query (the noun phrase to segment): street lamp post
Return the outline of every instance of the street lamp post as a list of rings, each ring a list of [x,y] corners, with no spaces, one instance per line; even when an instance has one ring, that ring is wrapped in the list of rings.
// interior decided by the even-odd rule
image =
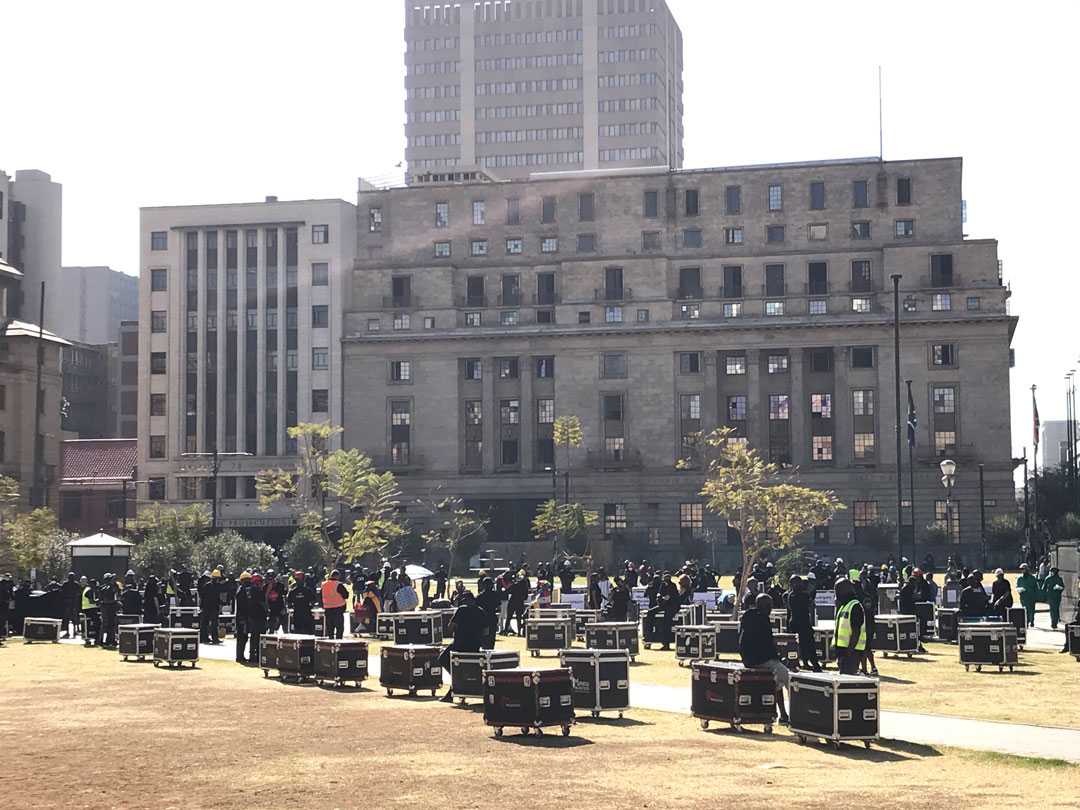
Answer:
[[[543,471],[551,473],[552,501],[557,507],[558,501],[557,471],[554,463],[545,467]],[[558,533],[557,530],[553,532],[553,555],[552,564],[557,566],[558,542]]]
[[[212,513],[211,532],[215,533],[217,529],[218,515],[218,477],[220,469],[220,461],[222,457],[241,457],[254,455],[248,452],[233,452],[219,453],[216,447],[211,452],[195,452],[183,453],[180,457],[193,458],[209,458],[211,462],[210,470],[212,481]]]
[[[980,520],[981,553],[983,570],[986,570],[987,566],[986,516],[985,511],[984,478],[984,466],[981,462],[978,466],[979,478]]]
[[[946,528],[947,536],[950,542],[954,539],[952,529],[953,524],[952,515],[952,493],[954,485],[957,465],[952,459],[945,459],[939,465],[942,475],[941,481],[946,491]]]

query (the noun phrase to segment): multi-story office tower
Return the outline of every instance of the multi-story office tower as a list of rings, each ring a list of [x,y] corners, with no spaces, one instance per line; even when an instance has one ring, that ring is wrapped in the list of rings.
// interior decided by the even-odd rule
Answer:
[[[58,334],[62,332],[62,302],[66,292],[61,283],[62,185],[51,180],[49,173],[38,170],[17,170],[14,179],[0,171],[0,231],[0,257],[23,273],[22,300],[13,315],[34,323],[39,321],[41,283],[46,282],[45,326]]]
[[[524,177],[538,171],[653,166],[683,166],[682,34],[664,0],[506,0],[458,4],[438,4],[406,0],[406,125],[408,176],[411,183],[478,168],[501,177]]]
[[[960,158],[885,162],[863,159],[696,170],[555,176],[525,181],[429,185],[360,192],[358,254],[344,348],[345,445],[363,449],[400,474],[407,495],[424,494],[438,484],[493,512],[491,540],[526,539],[535,505],[552,493],[552,467],[561,476],[566,460],[552,445],[552,424],[557,415],[578,415],[584,425],[585,447],[572,454],[571,496],[602,514],[603,529],[627,546],[615,554],[684,560],[709,528],[725,542],[724,520],[703,509],[700,470],[675,470],[698,432],[725,425],[773,461],[800,468],[803,482],[836,491],[847,508],[817,532],[817,542],[839,544],[881,533],[883,521],[896,521],[894,357],[892,273],[901,274],[902,379],[910,379],[919,417],[915,463],[915,523],[919,540],[949,509],[937,465],[946,456],[959,463],[951,511],[954,536],[975,543],[980,522],[977,464],[985,464],[987,518],[1014,510],[1009,434],[1009,345],[1017,320],[1009,315],[994,241],[963,239]],[[905,447],[904,498],[909,499]],[[910,507],[901,518],[910,535]]]
[[[259,512],[253,477],[258,470],[294,464],[284,457],[296,452],[286,428],[304,421],[342,421],[340,392],[343,277],[355,258],[356,218],[354,205],[340,200],[279,201],[269,197],[265,203],[144,208],[141,212],[138,411],[139,473],[151,482],[146,497],[174,501],[209,500],[214,494],[212,453],[220,454],[217,485],[222,525],[245,527],[278,525],[290,533],[288,510]]]
[[[115,408],[117,419],[113,435],[118,438],[137,438],[138,400],[139,324],[137,320],[121,322],[115,361],[119,368],[115,370],[110,369],[110,376],[115,380],[111,386],[115,392]]]
[[[104,266],[65,266],[60,270],[64,293],[58,302],[61,312],[60,323],[55,324],[57,331],[67,339],[92,344],[103,344],[117,342],[121,321],[138,319],[138,278]]]

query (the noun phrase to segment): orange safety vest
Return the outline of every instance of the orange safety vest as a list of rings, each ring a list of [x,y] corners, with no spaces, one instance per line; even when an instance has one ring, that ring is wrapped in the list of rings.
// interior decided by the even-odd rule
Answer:
[[[321,585],[322,602],[324,609],[343,608],[346,604],[346,600],[340,594],[337,589],[341,582],[334,580],[327,580]]]

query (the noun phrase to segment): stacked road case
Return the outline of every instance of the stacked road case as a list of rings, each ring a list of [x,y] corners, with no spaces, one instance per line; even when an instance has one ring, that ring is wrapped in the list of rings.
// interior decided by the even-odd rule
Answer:
[[[350,681],[359,687],[368,674],[368,645],[366,641],[355,639],[339,639],[319,638],[314,641],[314,677],[320,685],[328,682],[336,686],[341,686]]]
[[[137,614],[121,614],[123,613],[117,615],[117,619],[116,620],[118,628],[125,625],[138,624],[142,622],[141,616]]]
[[[900,586],[896,583],[881,583],[877,586],[878,604],[878,608],[877,613],[885,615],[892,614],[897,610],[897,598]]]
[[[58,643],[63,620],[43,617],[25,617],[23,625],[24,642],[28,644],[38,641]]]
[[[218,620],[218,638],[223,639],[231,635],[235,635],[236,622],[236,618],[234,614],[220,614]]]
[[[195,606],[173,606],[169,608],[169,627],[190,629],[199,627],[199,608]]]
[[[774,633],[774,640],[780,661],[791,671],[797,671],[799,668],[799,640],[797,634]]]
[[[80,613],[80,633],[83,639],[83,643],[86,648],[100,643],[99,635],[101,628],[100,616],[96,624],[96,633],[95,630],[95,622],[86,613]]]
[[[532,656],[536,657],[544,650],[560,650],[572,647],[576,637],[575,617],[571,615],[560,618],[527,618],[526,623],[526,648]]]
[[[959,609],[950,607],[938,607],[936,610],[935,627],[937,638],[942,641],[956,643],[957,637],[959,622]]]
[[[626,650],[630,656],[630,660],[634,661],[639,652],[639,631],[637,622],[600,622],[591,624],[586,627],[586,647],[592,649],[609,649]]]
[[[602,615],[600,610],[584,609],[574,610],[575,629],[576,638],[585,639],[587,626],[601,621]]]
[[[164,662],[169,668],[182,667],[184,663],[190,663],[194,669],[198,660],[199,646],[199,632],[198,628],[172,627],[159,627],[154,630],[153,645],[153,661],[155,668]]]
[[[484,722],[494,728],[495,737],[502,737],[504,727],[518,727],[526,736],[533,728],[541,735],[543,727],[560,726],[564,736],[568,736],[574,721],[573,680],[569,669],[533,670],[519,669],[489,670],[484,675]]]
[[[875,629],[872,647],[874,651],[880,651],[883,656],[905,654],[910,658],[919,650],[918,622],[915,616],[900,614],[879,614],[874,618],[875,624]]]
[[[259,657],[259,665],[263,672],[265,677],[269,677],[270,671],[278,669],[278,651],[279,647],[278,642],[280,635],[272,635],[264,634],[260,636]]]
[[[394,636],[394,617],[398,614],[387,612],[378,614],[376,618],[376,623],[375,636],[380,639],[388,640],[392,640]]]
[[[120,625],[118,629],[118,650],[122,660],[127,661],[129,657],[133,657],[142,662],[148,656],[153,656],[155,630],[160,626],[157,624],[136,623]]]
[[[835,661],[836,656],[835,647],[835,626],[817,625],[813,631],[815,648],[817,656],[818,662],[824,667],[830,663]]]
[[[465,652],[452,650],[450,654],[451,674],[451,688],[454,695],[463,705],[467,698],[483,699],[484,695],[484,673],[489,670],[515,669],[520,665],[519,652],[510,650],[482,650],[478,652]]]
[[[392,614],[393,633],[391,637],[396,645],[432,645],[439,644],[442,640],[442,613],[437,611],[415,611]]]
[[[1007,608],[1007,621],[1013,625],[1017,632],[1017,642],[1020,649],[1022,649],[1026,643],[1027,624],[1026,617],[1026,609],[1022,606]]]
[[[626,650],[606,650],[582,649],[560,651],[560,666],[570,669],[573,686],[573,704],[575,708],[589,711],[594,718],[599,717],[602,711],[617,711],[619,719],[623,717],[623,711],[629,707],[629,673],[630,657]]]
[[[715,644],[715,650],[716,654],[734,654],[739,652],[739,622],[735,621],[713,622],[716,637]]]
[[[772,625],[774,634],[782,634],[786,632],[787,616],[787,611],[783,609],[773,609],[770,614],[770,621]]]
[[[714,625],[688,625],[675,628],[675,656],[680,666],[685,662],[699,660],[712,660],[716,654],[716,629]]]
[[[292,678],[298,683],[314,676],[315,672],[315,643],[316,637],[313,635],[288,633],[277,635],[277,668],[279,675],[282,679]]]
[[[706,612],[706,607],[704,603],[696,602],[680,606],[678,614],[675,619],[674,626],[684,626],[701,625],[705,624]]]
[[[933,637],[934,625],[934,611],[935,605],[931,602],[917,602],[915,605],[915,614],[918,624],[918,631],[920,639],[928,639]]]
[[[392,696],[395,689],[406,691],[411,695],[415,695],[420,690],[430,690],[433,697],[442,683],[442,672],[437,662],[441,652],[441,647],[432,645],[389,645],[382,647],[380,655],[380,685],[385,688],[388,696]]]
[[[809,738],[822,738],[838,748],[842,741],[860,740],[869,748],[872,741],[878,739],[880,718],[879,703],[879,682],[873,678],[833,673],[807,673],[792,673],[789,684],[791,729],[802,743]]]
[[[981,622],[960,624],[959,635],[960,661],[968,672],[973,665],[978,672],[985,666],[997,666],[1000,673],[1006,666],[1011,672],[1018,661],[1018,646],[1016,630],[1011,624],[1003,622]]]
[[[699,719],[702,729],[707,729],[712,721],[725,722],[735,729],[741,731],[744,724],[763,724],[766,733],[771,733],[776,714],[775,694],[777,685],[770,669],[748,668],[737,662],[708,662],[700,661],[691,663],[692,675],[691,709],[693,716]]]

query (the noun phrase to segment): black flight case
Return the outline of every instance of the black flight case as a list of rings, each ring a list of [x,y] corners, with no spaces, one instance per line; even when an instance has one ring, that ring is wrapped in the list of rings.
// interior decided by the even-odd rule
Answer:
[[[129,657],[133,657],[142,662],[148,656],[153,656],[155,630],[160,626],[158,624],[136,623],[134,624],[121,624],[118,629],[118,650],[122,660],[127,661]]]
[[[393,633],[392,638],[395,645],[436,645],[442,642],[443,634],[442,613],[437,611],[414,611],[393,614]]]
[[[1017,634],[1017,643],[1019,648],[1022,649],[1026,643],[1026,634],[1027,630],[1026,611],[1023,606],[1015,606],[1007,609],[1007,613],[1008,621],[1016,628]]]
[[[885,658],[891,653],[895,655],[904,654],[909,658],[919,651],[918,619],[913,615],[895,614],[878,614],[875,618],[875,628],[872,646],[874,651],[880,651]]]
[[[629,671],[630,657],[626,650],[569,649],[560,651],[560,665],[571,670],[573,685],[573,704],[575,708],[590,711],[593,718],[599,717],[602,711],[617,711],[619,719],[623,718],[623,711],[629,707]]]
[[[366,641],[358,639],[341,639],[317,638],[314,644],[314,675],[316,682],[321,685],[328,682],[335,686],[342,686],[347,682],[353,682],[355,686],[359,687],[368,674],[368,645]]]
[[[406,691],[411,695],[416,695],[419,690],[430,690],[433,697],[442,683],[442,670],[437,663],[442,651],[441,646],[431,645],[389,645],[382,647],[380,657],[380,685],[385,688],[388,696],[392,696],[395,689]]]
[[[950,607],[936,607],[935,630],[938,639],[942,641],[955,643],[957,640],[959,621],[959,609]]]
[[[26,617],[23,622],[23,630],[24,642],[28,644],[37,641],[44,641],[58,643],[63,620],[43,617]]]
[[[835,629],[833,626],[819,625],[813,629],[814,643],[818,661],[820,665],[824,667],[835,661],[836,656],[835,647]]]
[[[277,667],[279,675],[282,679],[293,678],[298,683],[314,676],[315,672],[315,643],[316,637],[312,635],[290,633],[277,635]]]
[[[518,668],[516,669],[488,670],[484,676],[484,723],[494,728],[495,737],[502,737],[504,727],[518,727],[526,736],[532,728],[542,735],[542,727],[559,726],[564,736],[568,736],[574,722],[573,681],[570,669],[533,670]]]
[[[465,704],[467,698],[484,699],[484,673],[489,670],[514,669],[520,665],[520,657],[518,652],[513,650],[482,650],[477,652],[450,651],[451,689],[461,704]]]
[[[586,625],[586,647],[592,649],[609,649],[626,650],[630,656],[630,660],[634,661],[639,652],[639,631],[637,622],[598,622]]]
[[[766,733],[771,733],[776,714],[776,683],[772,672],[765,668],[747,668],[737,662],[718,661],[710,662],[698,661],[691,664],[692,675],[691,708],[693,716],[699,719],[702,729],[707,729],[711,721],[726,722],[734,729],[741,731],[744,724],[762,724]]]
[[[797,634],[774,633],[774,641],[777,649],[779,660],[791,671],[797,671],[799,668],[799,640]]]
[[[278,669],[278,655],[280,634],[264,634],[260,636],[259,657],[259,666],[262,670],[265,677],[269,677],[270,671]]]
[[[699,660],[712,660],[716,653],[716,629],[714,625],[687,625],[675,628],[675,657],[681,667],[685,662]]]
[[[572,647],[576,637],[575,619],[572,614],[561,618],[526,618],[526,648],[533,657],[539,656],[541,650],[560,650]]]
[[[153,653],[153,662],[155,667],[165,662],[170,668],[177,667],[182,667],[185,662],[190,663],[193,669],[198,661],[199,643],[199,628],[171,627],[159,627],[154,630]]]
[[[739,651],[739,637],[740,623],[736,621],[713,622],[715,630],[715,648],[716,654],[737,654]]]
[[[833,673],[800,672],[791,674],[789,684],[791,729],[802,744],[809,738],[821,738],[839,748],[841,742],[862,740],[868,749],[879,734],[879,681],[874,678]]]
[[[1000,622],[963,623],[959,629],[960,661],[968,672],[973,665],[978,672],[985,666],[997,666],[1000,673],[1007,666],[1011,673],[1018,662],[1018,644],[1016,630],[1010,623]]]

